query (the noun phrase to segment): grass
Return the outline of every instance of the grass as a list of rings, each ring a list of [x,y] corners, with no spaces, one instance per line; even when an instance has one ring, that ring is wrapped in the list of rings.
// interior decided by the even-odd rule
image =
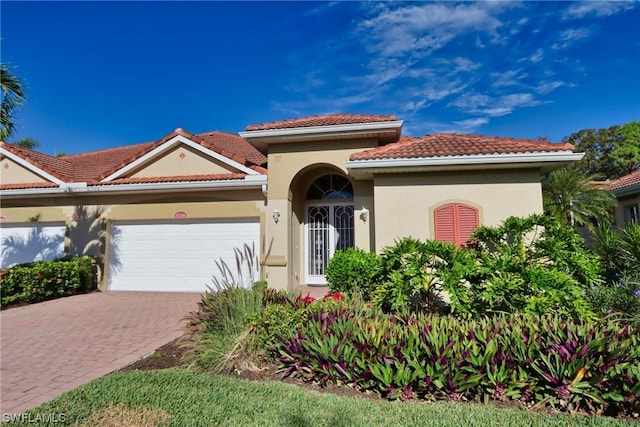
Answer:
[[[395,426],[418,425],[443,426],[483,426],[497,425],[520,426],[609,426],[633,425],[627,421],[601,417],[591,417],[545,414],[516,409],[469,403],[407,403],[380,401],[357,397],[349,397],[326,394],[289,384],[277,382],[253,382],[207,373],[202,373],[179,369],[160,371],[141,371],[121,372],[101,378],[67,393],[31,411],[32,414],[65,413],[71,425],[90,425],[97,427],[116,425],[159,426],[318,426]]]

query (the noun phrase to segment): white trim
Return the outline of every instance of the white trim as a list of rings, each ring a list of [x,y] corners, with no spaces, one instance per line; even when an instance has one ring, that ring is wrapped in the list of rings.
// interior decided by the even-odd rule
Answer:
[[[50,174],[37,167],[20,157],[10,152],[4,148],[0,147],[0,153],[10,159],[34,173],[49,181],[54,183],[61,186],[64,182]]]
[[[259,139],[267,141],[276,139],[283,140],[299,137],[316,138],[328,138],[338,136],[365,134],[374,134],[385,133],[391,131],[397,131],[403,126],[403,121],[387,121],[363,123],[336,125],[301,127],[247,131],[239,132],[240,136],[248,140],[254,140]]]
[[[327,286],[326,275],[314,275],[310,274],[309,269],[310,257],[313,255],[310,249],[309,228],[309,207],[316,206],[327,206],[329,210],[327,221],[329,229],[329,242],[326,243],[329,245],[329,260],[334,256],[336,243],[335,240],[335,224],[333,220],[335,208],[339,206],[349,206],[353,208],[354,236],[355,240],[355,214],[356,210],[353,200],[347,200],[349,201],[324,199],[320,200],[307,201],[305,204],[304,243],[304,258],[305,284],[313,286]]]
[[[573,153],[569,151],[563,151],[561,152],[551,152],[500,154],[434,157],[377,159],[348,161],[344,163],[345,167],[352,170],[359,170],[389,168],[418,167],[465,165],[499,164],[514,163],[567,162],[579,161],[584,155],[584,153]]]
[[[206,155],[224,163],[241,172],[250,175],[257,175],[259,173],[243,165],[236,161],[196,143],[181,135],[177,135],[154,149],[105,178],[101,182],[108,182],[118,178],[144,164],[179,144],[184,144]]]
[[[50,194],[82,194],[105,193],[118,193],[159,191],[166,190],[191,190],[214,189],[245,189],[254,188],[261,189],[263,185],[267,185],[267,177],[264,175],[258,175],[234,180],[196,181],[126,184],[110,184],[89,186],[85,183],[81,183],[63,184],[62,186],[54,188],[39,188],[8,190],[4,190],[0,191],[0,197],[17,196],[36,196]]]

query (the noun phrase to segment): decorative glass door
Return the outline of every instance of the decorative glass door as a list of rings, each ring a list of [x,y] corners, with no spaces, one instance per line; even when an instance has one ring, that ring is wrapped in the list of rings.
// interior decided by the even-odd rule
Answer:
[[[354,208],[352,204],[344,204],[332,203],[332,204],[307,205],[306,224],[306,284],[326,284],[325,271],[329,260],[337,250],[344,250],[354,246]]]

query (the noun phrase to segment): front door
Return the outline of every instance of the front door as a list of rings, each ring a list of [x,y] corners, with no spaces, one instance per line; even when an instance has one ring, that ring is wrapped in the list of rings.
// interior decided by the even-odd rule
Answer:
[[[310,285],[326,285],[325,272],[329,260],[337,250],[345,250],[350,247],[354,247],[354,209],[353,204],[341,203],[323,204],[311,204],[307,206],[306,215],[306,283]]]

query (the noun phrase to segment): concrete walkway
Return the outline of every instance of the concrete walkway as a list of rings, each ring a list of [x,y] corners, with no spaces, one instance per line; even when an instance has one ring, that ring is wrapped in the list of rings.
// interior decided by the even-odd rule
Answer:
[[[0,349],[0,414],[15,414],[35,407],[65,392],[123,367],[151,353],[156,349],[181,335],[182,319],[196,309],[196,304],[200,299],[200,294],[139,292],[107,292],[74,296],[27,306],[9,309],[0,313],[1,332]]]

